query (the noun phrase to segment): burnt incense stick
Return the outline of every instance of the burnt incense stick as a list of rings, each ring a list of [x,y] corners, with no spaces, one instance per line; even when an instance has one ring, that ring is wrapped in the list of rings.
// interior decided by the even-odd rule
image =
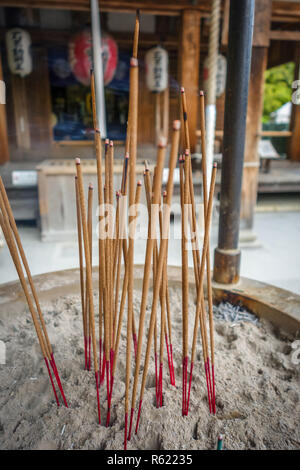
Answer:
[[[77,176],[75,176],[75,184],[76,206],[77,223],[78,241],[79,258],[80,278],[81,304],[82,308],[83,328],[84,338],[84,345],[85,363],[85,367],[86,371],[88,367],[87,341],[87,333],[86,322],[85,315],[86,317],[85,304],[84,279],[83,253],[82,250],[82,233],[81,220],[79,202],[79,197],[77,181]]]
[[[157,211],[159,204],[161,189],[161,181],[164,164],[166,150],[165,139],[161,137],[157,151],[157,159],[156,176],[153,190],[152,205],[154,210],[150,215],[148,225],[148,235],[146,247],[143,281],[141,302],[139,320],[137,351],[133,387],[131,403],[131,409],[129,431],[128,438],[130,441],[131,435],[132,427],[138,381],[142,349],[143,334],[146,309],[150,278],[151,270],[151,261],[153,254],[154,238],[153,229],[155,228],[157,217]]]
[[[3,202],[3,208],[2,212],[6,212],[6,214],[3,213],[4,220],[9,222],[17,247],[19,251],[22,262],[27,276],[30,287],[35,303],[39,319],[41,323],[42,328],[42,332],[44,336],[45,340],[45,346],[49,353],[49,362],[52,368],[54,374],[63,399],[65,406],[68,407],[67,403],[57,367],[55,361],[54,355],[47,331],[45,323],[40,306],[37,294],[32,278],[30,270],[24,250],[21,241],[15,221],[12,211],[4,186],[3,182],[0,176],[0,191]],[[53,379],[50,377],[51,381]]]
[[[113,175],[114,153],[114,148],[113,141],[110,141],[109,146],[109,150],[108,154],[109,158],[108,167],[109,175],[109,202],[110,208],[109,223],[110,225],[108,242],[109,244],[109,286],[108,293],[109,291],[110,309],[110,372],[110,376],[112,375],[113,359],[113,329],[114,297],[113,265],[114,245],[114,241],[113,236],[114,232],[113,227],[113,216],[112,212],[113,206],[113,196],[114,192],[113,181]]]
[[[28,306],[34,325],[42,353],[48,372],[50,381],[57,404],[59,407],[59,402],[55,387],[49,366],[49,362],[51,361],[51,356],[41,329],[35,309],[29,291],[24,275],[16,243],[14,239],[13,234],[8,215],[6,211],[4,202],[1,193],[0,196],[0,225],[13,261],[18,274],[19,278]],[[53,371],[57,381],[58,371],[57,374]]]
[[[136,162],[137,145],[138,117],[138,62],[137,58],[139,30],[139,12],[137,12],[135,26],[133,50],[133,55],[130,61],[130,79],[129,96],[130,138],[129,146],[130,144],[129,179],[129,210],[134,203],[135,182]],[[129,231],[128,262],[128,301],[127,324],[126,361],[125,398],[125,418],[124,441],[124,450],[127,450],[127,435],[130,379],[131,359],[131,343],[132,329],[133,307],[133,284],[134,280],[133,276],[134,264],[134,240]],[[131,216],[129,216],[129,225],[135,219]]]
[[[151,183],[151,177],[147,162],[145,160],[145,166],[144,177],[146,198],[148,215],[148,239],[151,232],[151,206],[153,185]],[[154,347],[155,374],[155,380],[156,402],[158,407],[158,371],[157,340],[157,318],[155,318],[154,335],[153,343]],[[157,240],[155,238],[154,242],[153,257],[152,267],[153,266],[152,273],[153,271],[153,287],[154,285],[154,280],[156,277],[156,266],[158,258]],[[131,430],[130,428],[129,435],[129,439]],[[156,212],[153,213],[156,214]]]
[[[201,262],[199,279],[199,283],[197,295],[197,303],[195,319],[194,324],[194,333],[193,346],[191,356],[191,365],[189,381],[189,390],[191,386],[192,376],[192,364],[194,363],[196,344],[195,338],[197,334],[198,322],[198,316],[200,315],[200,326],[201,326],[205,332],[205,324],[204,326],[205,319],[203,314],[201,318],[200,311],[203,307],[203,284],[205,269],[206,251],[207,253],[209,238],[212,211],[213,205],[214,188],[215,184],[216,172],[217,169],[215,164],[213,168],[211,183],[210,187],[208,203],[207,212],[207,223],[205,229]],[[206,379],[208,380],[207,362],[205,353],[204,359],[205,365]],[[210,402],[210,394],[209,383],[207,382],[208,394],[208,398]],[[206,346],[205,349],[207,351]]]
[[[169,369],[170,375],[170,381],[171,385],[175,386],[174,366],[173,362],[172,343],[172,327],[171,314],[169,294],[168,279],[168,273],[167,269],[168,263],[168,242],[167,240],[166,257],[164,269],[164,277],[166,281],[165,292],[164,296],[165,298],[167,315],[168,331],[168,338],[166,333],[166,343],[168,358]],[[163,202],[165,206],[166,200],[167,193],[168,192],[164,191],[163,196]],[[168,216],[170,217],[170,213]]]
[[[93,199],[93,186],[90,182],[88,190],[88,211],[87,218],[88,236],[90,256],[91,270],[92,272],[92,221]],[[85,316],[88,318],[88,333],[89,331],[88,340],[88,370],[90,370],[91,366],[91,316],[89,303],[88,298],[88,293],[86,293],[86,314],[88,311],[88,315]]]
[[[93,116],[95,149],[97,166],[98,203],[99,216],[98,251],[99,259],[98,266],[99,264],[98,277],[99,277],[98,284],[99,312],[99,386],[101,382],[102,351],[103,323],[103,310],[105,311],[104,297],[105,279],[105,253],[104,230],[102,221],[104,216],[103,211],[103,202],[104,204],[103,193],[102,168],[102,152],[100,130],[99,132],[98,126],[96,109],[95,86],[95,80],[93,71],[92,70],[91,79],[92,112]]]
[[[123,284],[122,294],[120,308],[116,338],[116,342],[114,347],[113,364],[111,380],[111,385],[109,401],[109,410],[107,416],[107,426],[109,425],[111,400],[112,396],[114,381],[114,376],[118,357],[119,347],[122,325],[124,308],[125,306],[126,295],[128,291],[128,271],[129,267],[128,262],[128,252],[127,255],[127,260],[125,264],[125,272]],[[142,185],[141,181],[138,181],[136,188],[135,197],[135,201],[134,205],[137,207],[140,201]],[[135,213],[131,221],[132,225],[132,236],[135,237],[136,223],[138,215],[139,214]]]
[[[170,217],[163,217],[164,226],[163,229],[163,237],[160,245],[158,262],[154,287],[153,297],[150,321],[144,366],[141,386],[140,393],[138,414],[135,432],[137,434],[139,423],[142,403],[146,382],[149,364],[150,354],[157,308],[159,297],[159,293],[163,271],[163,266],[165,261],[165,257],[167,236],[169,232]],[[172,200],[173,190],[173,174],[177,159],[180,131],[180,121],[174,121],[173,126],[173,131],[171,149],[169,164],[169,170],[168,181],[166,190],[167,192],[166,205],[170,206]]]
[[[185,233],[186,220],[184,206],[184,169],[185,157],[183,154],[179,161],[180,165],[180,191],[181,213],[181,242],[182,264],[181,268],[182,270],[182,332],[183,336],[182,347],[182,415],[186,414],[185,413],[186,385],[186,372],[185,349],[185,330],[186,326],[184,308],[186,311],[186,307],[184,295],[184,265],[186,265],[186,261],[183,260],[187,257],[185,245],[186,242]]]
[[[84,250],[85,254],[86,272],[86,280],[88,287],[88,293],[90,314],[91,332],[93,350],[94,366],[96,384],[98,415],[99,424],[101,424],[101,417],[99,396],[98,381],[98,368],[97,351],[95,331],[94,306],[93,299],[93,293],[92,278],[90,256],[90,252],[87,223],[86,225],[87,217],[84,197],[83,180],[80,159],[76,157],[76,169],[78,180],[79,202],[80,202],[81,216],[83,232]]]
[[[215,373],[214,368],[215,364],[214,353],[214,331],[213,308],[213,303],[210,266],[210,247],[208,241],[208,246],[206,258],[207,272],[207,292],[208,300],[209,322],[210,339],[211,357],[212,383],[212,403],[213,413],[216,414],[215,393]],[[200,90],[200,126],[201,132],[202,154],[202,164],[203,186],[204,217],[205,223],[206,225],[207,217],[207,169],[206,146],[205,116],[205,104],[204,93]],[[208,362],[208,367],[210,370],[210,366]]]

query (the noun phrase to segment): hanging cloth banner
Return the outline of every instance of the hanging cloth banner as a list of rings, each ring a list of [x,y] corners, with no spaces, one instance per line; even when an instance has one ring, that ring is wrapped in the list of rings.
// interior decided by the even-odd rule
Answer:
[[[20,28],[14,28],[6,32],[6,44],[8,60],[8,65],[11,73],[19,75],[23,77],[30,74],[32,70],[32,59],[30,47],[31,45],[31,40],[30,36],[28,32]]]
[[[90,82],[90,73],[92,66],[92,37],[89,30],[84,30],[73,37],[69,44],[69,61],[72,72],[78,81],[84,85],[89,86]],[[118,61],[118,46],[112,37],[106,34],[103,34],[101,40],[104,79],[104,86],[108,85],[114,77]]]
[[[157,46],[147,51],[145,55],[146,73],[146,84],[150,91],[158,93],[164,91],[168,86],[168,54],[166,50],[160,46]]]

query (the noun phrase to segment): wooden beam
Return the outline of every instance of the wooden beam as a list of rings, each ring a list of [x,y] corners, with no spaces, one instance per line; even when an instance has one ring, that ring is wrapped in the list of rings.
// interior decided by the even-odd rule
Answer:
[[[190,0],[176,0],[176,3],[172,0],[163,0],[159,1],[145,0],[136,1],[108,0],[103,1],[99,0],[100,12],[114,11],[125,12],[132,12],[138,9],[140,9],[142,13],[147,13],[159,15],[180,15],[183,10],[187,8],[202,12],[205,17],[210,15],[211,4],[210,0],[202,0],[194,5],[191,5]],[[32,8],[62,9],[88,11],[90,10],[90,0],[0,0],[0,6]]]
[[[9,161],[9,156],[8,135],[7,131],[6,110],[6,105],[0,103],[0,164],[3,164]],[[2,62],[1,53],[0,56],[0,80],[3,80]]]
[[[300,161],[300,104],[293,103],[292,113],[291,120],[291,124],[292,138],[291,136],[288,152],[290,159],[294,161]],[[300,56],[300,45],[298,44],[295,51],[295,80],[299,80]],[[295,99],[291,100],[295,102]],[[299,84],[298,87],[299,90]]]
[[[287,31],[279,30],[273,30],[271,31],[270,32],[270,38],[271,40],[288,41],[300,41],[300,31],[293,31],[285,30]]]
[[[268,33],[270,29],[271,19],[270,13],[272,4],[271,0],[266,1],[256,0],[255,9],[254,36],[258,33],[257,46],[253,47],[252,51],[251,72],[249,85],[247,119],[247,128],[246,133],[244,167],[242,189],[241,212],[241,228],[251,229],[253,225],[254,210],[256,205],[258,178],[259,164],[258,145],[261,131],[261,122],[263,103],[264,79],[264,73],[266,69],[268,49]]]
[[[180,58],[179,63],[180,69],[179,78],[180,76],[181,85],[185,88],[187,103],[189,125],[190,137],[191,151],[194,152],[196,143],[196,135],[198,111],[199,79],[200,44],[200,13],[193,10],[184,10],[182,14],[181,31],[181,41],[179,45],[180,49]]]

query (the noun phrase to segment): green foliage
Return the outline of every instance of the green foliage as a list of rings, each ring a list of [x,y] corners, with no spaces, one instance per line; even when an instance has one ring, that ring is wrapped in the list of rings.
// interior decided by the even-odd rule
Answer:
[[[262,121],[265,123],[269,122],[270,118],[270,114],[280,108],[284,104],[291,100],[292,92],[293,91],[291,86],[294,79],[294,71],[295,65],[292,61],[270,69],[265,72],[265,82],[264,97],[263,116]]]

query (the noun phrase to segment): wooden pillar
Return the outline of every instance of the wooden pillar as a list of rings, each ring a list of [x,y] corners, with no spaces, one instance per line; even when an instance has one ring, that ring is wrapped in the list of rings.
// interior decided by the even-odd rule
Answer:
[[[259,133],[261,129],[261,123],[263,104],[264,78],[264,73],[266,69],[269,43],[269,35],[271,20],[271,7],[272,2],[269,0],[256,0],[255,7],[255,14],[252,55],[250,81],[248,99],[247,124],[242,188],[241,211],[241,229],[251,229],[253,225],[254,212],[256,203],[257,195],[259,164],[258,146],[259,140]]]
[[[7,131],[6,110],[6,105],[0,103],[0,164],[3,164],[9,161],[9,156],[8,135]],[[0,80],[3,80],[2,63],[1,54],[0,57]]]
[[[185,10],[182,12],[181,35],[181,41],[179,47],[180,55],[179,60],[180,68],[179,73],[180,81],[180,85],[185,88],[187,103],[189,125],[190,135],[191,151],[195,152],[198,109],[199,81],[200,38],[200,13],[195,10]]]
[[[292,136],[290,140],[289,147],[289,156],[291,160],[296,161],[300,161],[300,104],[299,99],[294,98],[297,90],[300,88],[299,84],[297,82],[297,88],[295,88],[293,94],[294,96],[292,101],[293,103],[292,113],[291,120],[291,125],[290,127],[292,132]],[[295,81],[300,79],[300,44],[297,42],[295,49]],[[298,95],[299,97],[299,90]]]

